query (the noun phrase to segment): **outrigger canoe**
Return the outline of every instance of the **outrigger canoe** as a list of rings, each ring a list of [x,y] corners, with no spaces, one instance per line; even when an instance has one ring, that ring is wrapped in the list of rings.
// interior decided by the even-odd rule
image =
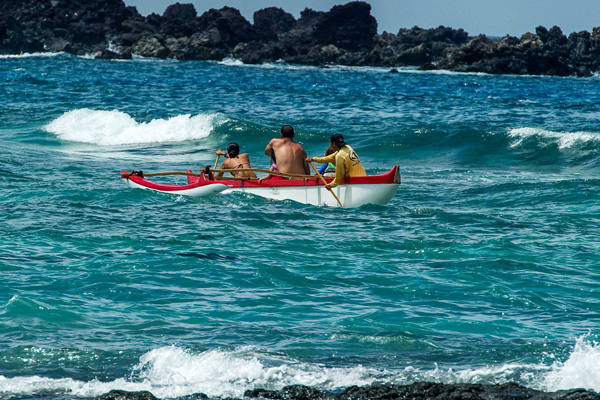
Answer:
[[[164,184],[149,180],[141,173],[121,171],[121,177],[129,187],[147,189],[165,193],[195,197],[203,197],[210,196],[220,193],[246,193],[274,200],[292,200],[300,203],[321,206],[339,207],[337,200],[325,187],[323,182],[317,176],[309,176],[302,178],[293,178],[274,176],[260,183],[255,179],[248,179],[222,178],[218,180],[212,177],[212,171],[194,174],[189,170],[185,173],[163,173],[187,175],[187,185]],[[378,175],[345,178],[338,186],[332,189],[339,199],[344,208],[358,207],[365,204],[387,204],[398,190],[401,180],[399,168],[397,164],[389,172]],[[325,177],[325,181],[329,183],[334,179]],[[159,175],[161,173],[145,175]]]

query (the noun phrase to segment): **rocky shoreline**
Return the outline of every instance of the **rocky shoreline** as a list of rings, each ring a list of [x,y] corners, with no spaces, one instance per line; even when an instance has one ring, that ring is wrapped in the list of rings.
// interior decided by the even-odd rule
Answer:
[[[409,400],[443,399],[466,400],[599,400],[600,396],[594,392],[581,389],[560,391],[550,393],[533,390],[513,383],[498,385],[464,384],[447,384],[419,382],[408,385],[376,384],[362,387],[352,386],[338,393],[325,393],[310,387],[299,385],[287,386],[280,390],[265,390],[259,389],[249,390],[244,393],[244,398],[295,400],[392,400],[396,399]],[[94,400],[158,400],[149,392],[129,392],[118,390],[114,390],[106,394],[99,396]],[[185,399],[204,399],[209,398],[204,394],[198,393],[185,397]]]
[[[600,28],[595,28],[592,33],[585,31],[565,36],[557,26],[548,30],[541,26],[521,37],[488,38],[484,35],[473,37],[463,30],[440,26],[434,29],[401,29],[396,33],[377,34],[377,21],[370,13],[371,7],[368,3],[357,1],[334,7],[327,13],[306,8],[298,19],[279,8],[272,7],[255,11],[252,24],[233,8],[210,9],[199,16],[193,5],[176,3],[168,7],[162,15],[154,14],[144,17],[134,7],[126,6],[122,0],[0,0],[0,54],[14,54],[44,52],[65,52],[77,55],[94,54],[97,59],[130,59],[134,55],[185,60],[220,60],[231,57],[249,64],[276,62],[318,66],[337,65],[396,67],[413,66],[425,70],[444,70],[498,74],[527,74],[587,77],[600,71]]]

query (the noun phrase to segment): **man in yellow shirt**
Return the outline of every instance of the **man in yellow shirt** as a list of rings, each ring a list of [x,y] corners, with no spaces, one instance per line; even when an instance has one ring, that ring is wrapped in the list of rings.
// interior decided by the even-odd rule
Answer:
[[[366,176],[366,172],[361,163],[357,155],[351,147],[345,143],[343,136],[340,134],[335,134],[330,137],[330,145],[333,149],[334,153],[328,156],[322,157],[307,157],[307,162],[315,161],[319,163],[326,163],[335,162],[336,166],[336,174],[335,178],[331,183],[326,185],[327,191],[339,185],[342,179],[347,177]]]

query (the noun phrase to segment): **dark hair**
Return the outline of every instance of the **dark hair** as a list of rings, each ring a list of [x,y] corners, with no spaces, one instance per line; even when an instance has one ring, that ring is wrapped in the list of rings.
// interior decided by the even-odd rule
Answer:
[[[294,130],[292,126],[290,125],[284,125],[283,127],[282,125],[281,132],[282,136],[286,138],[293,138],[294,136]]]
[[[238,144],[234,142],[231,142],[227,147],[227,153],[230,158],[234,158],[238,156],[240,152],[240,149]]]
[[[333,154],[335,152],[331,146],[327,147],[327,148],[325,152],[325,156],[327,156]]]

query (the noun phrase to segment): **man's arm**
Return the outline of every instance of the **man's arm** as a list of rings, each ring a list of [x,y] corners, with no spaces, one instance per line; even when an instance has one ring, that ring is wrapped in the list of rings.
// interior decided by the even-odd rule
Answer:
[[[304,170],[305,175],[311,175],[309,166],[307,160],[307,154],[305,150],[303,148],[303,155],[302,159]]]
[[[219,173],[215,173],[215,179],[220,179],[225,174],[221,172],[217,172]],[[229,160],[225,160],[221,165],[219,169],[226,169],[227,167],[226,165]]]
[[[336,175],[334,180],[329,184],[331,188],[338,186],[345,176],[345,161],[342,156],[338,157],[336,155]]]
[[[338,152],[336,152],[332,154],[327,156],[321,157],[312,157],[312,160],[316,162],[324,164],[331,163],[335,162],[336,158],[336,156]]]
[[[272,159],[274,159],[274,152],[273,145],[274,139],[272,139],[268,144],[265,149],[265,155],[269,156]]]

